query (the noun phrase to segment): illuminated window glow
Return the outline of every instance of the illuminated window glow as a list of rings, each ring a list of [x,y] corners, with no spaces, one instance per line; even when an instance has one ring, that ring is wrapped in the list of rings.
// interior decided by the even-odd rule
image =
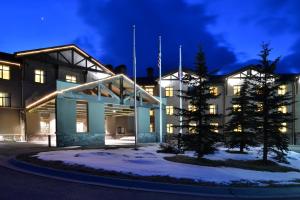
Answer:
[[[76,76],[70,75],[66,75],[66,82],[76,83],[77,81]]]
[[[152,116],[154,116],[154,110],[152,109],[149,110],[149,115]]]
[[[11,98],[9,94],[8,93],[0,92],[0,107],[10,107],[11,105]]]
[[[145,90],[145,91],[152,95],[154,95],[154,88],[152,87],[147,87],[146,85]]]
[[[192,104],[188,105],[188,110],[194,112],[196,111],[196,106],[194,105],[190,105]]]
[[[242,111],[241,110],[241,105],[236,104],[234,105],[233,106],[233,111],[238,112]]]
[[[166,114],[169,115],[173,115],[174,111],[174,107],[172,106],[166,106]]]
[[[217,123],[210,123],[210,126],[214,127],[212,129],[213,132],[218,133],[219,132],[218,128],[219,124]]]
[[[279,86],[278,90],[278,94],[281,95],[285,95],[287,91],[287,86],[286,85],[282,85],[280,86]]]
[[[282,133],[286,133],[287,131],[287,123],[281,123],[281,128],[279,128],[279,131]]]
[[[242,128],[241,125],[238,125],[234,130],[234,132],[242,132]]]
[[[216,87],[211,87],[209,88],[210,94],[211,94],[215,96],[219,95],[218,94],[218,88]]]
[[[45,83],[45,74],[44,70],[40,70],[39,69],[35,70],[35,82],[38,83]]]
[[[1,65],[0,66],[0,79],[2,79],[9,80],[10,78],[10,67],[9,66]]]
[[[241,91],[241,86],[239,85],[234,85],[233,88],[233,94],[237,96],[239,96]]]
[[[168,122],[167,127],[167,133],[173,133],[174,132],[173,128],[173,124],[169,124]]]
[[[213,115],[217,114],[217,106],[213,104],[211,105],[209,105],[209,114],[215,114]]]
[[[154,132],[154,124],[152,123],[150,123],[149,130],[150,132]]]
[[[165,90],[165,96],[168,97],[172,97],[173,95],[173,88],[171,87],[166,87]]]
[[[192,122],[190,123],[189,124],[190,128],[189,126],[189,132],[192,133],[196,133],[195,127],[196,129],[196,123]]]
[[[286,114],[287,112],[287,106],[280,106],[278,109],[279,112]]]

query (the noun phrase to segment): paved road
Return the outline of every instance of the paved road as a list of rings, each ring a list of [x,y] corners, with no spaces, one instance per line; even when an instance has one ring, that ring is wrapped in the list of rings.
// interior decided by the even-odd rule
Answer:
[[[0,167],[0,200],[7,200],[13,199],[24,200],[41,200],[54,199],[58,200],[63,199],[74,200],[72,199],[85,200],[101,199],[106,200],[133,200],[137,199],[142,200],[185,200],[211,200],[215,199],[222,200],[230,200],[227,198],[213,198],[194,196],[162,193],[138,191],[134,190],[117,189],[69,182],[23,173],[18,172],[4,167]],[[46,146],[27,144],[26,143],[18,144],[13,143],[7,144],[0,143],[0,155],[3,161],[7,158],[16,154],[35,151],[45,150],[49,149]],[[239,199],[237,198],[229,198],[232,199]]]

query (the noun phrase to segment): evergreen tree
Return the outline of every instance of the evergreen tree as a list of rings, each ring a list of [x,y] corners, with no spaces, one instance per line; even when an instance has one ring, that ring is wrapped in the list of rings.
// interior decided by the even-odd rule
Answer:
[[[256,125],[254,127],[260,143],[263,145],[263,161],[268,161],[268,154],[271,150],[276,153],[278,159],[283,160],[288,150],[288,138],[286,132],[290,123],[294,121],[292,114],[288,112],[287,107],[294,103],[289,92],[285,92],[282,87],[285,83],[281,81],[279,77],[275,73],[276,67],[279,61],[279,57],[273,61],[269,60],[269,57],[271,50],[267,44],[263,44],[260,55],[260,63],[256,66],[259,73],[254,76],[251,85],[256,90],[251,93],[251,100],[257,105],[258,111],[253,119]]]
[[[189,109],[181,109],[178,114],[182,116],[182,128],[184,129],[184,133],[182,136],[183,145],[185,149],[193,150],[197,152],[199,158],[205,154],[213,152],[215,149],[214,145],[218,140],[218,134],[213,131],[215,127],[210,124],[214,119],[218,117],[217,113],[209,113],[209,101],[213,99],[217,98],[217,96],[211,93],[210,90],[209,76],[206,64],[204,52],[200,49],[196,57],[195,70],[195,74],[186,74],[183,78],[183,83],[187,85],[188,89],[182,92],[183,96],[182,96],[185,101],[189,102]]]
[[[225,144],[230,148],[234,148],[239,147],[241,153],[243,153],[245,148],[248,146],[257,146],[257,140],[256,135],[254,131],[253,126],[255,126],[250,119],[254,118],[254,112],[253,105],[250,100],[250,92],[252,88],[250,86],[250,75],[247,74],[243,81],[239,94],[232,98],[231,104],[232,106],[228,108],[229,112],[227,116],[231,118],[226,124],[224,129],[225,139]]]

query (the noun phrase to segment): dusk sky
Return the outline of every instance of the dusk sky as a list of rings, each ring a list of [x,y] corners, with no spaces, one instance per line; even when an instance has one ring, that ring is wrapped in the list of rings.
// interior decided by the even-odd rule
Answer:
[[[137,44],[137,59],[138,73],[142,76],[146,67],[151,66],[155,67],[157,62],[157,36],[162,34],[162,65],[164,71],[177,68],[178,64],[178,45],[183,45],[183,62],[186,67],[193,67],[194,60],[199,44],[203,47],[207,57],[207,63],[210,69],[220,69],[219,73],[224,73],[243,66],[247,63],[255,62],[258,56],[262,42],[268,42],[273,49],[272,58],[282,56],[278,71],[284,73],[300,73],[300,0],[211,0],[207,1],[201,0],[45,0],[41,1],[33,0],[11,0],[1,2],[1,12],[0,51],[11,53],[22,50],[74,43],[105,64],[119,65],[126,64],[130,73],[132,66],[132,24],[136,24]]]

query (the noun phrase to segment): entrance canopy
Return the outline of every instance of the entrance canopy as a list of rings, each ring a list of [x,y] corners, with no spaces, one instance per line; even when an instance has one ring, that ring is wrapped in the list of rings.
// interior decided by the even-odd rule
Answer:
[[[54,100],[58,95],[73,97],[79,97],[81,96],[90,99],[94,99],[105,103],[107,108],[112,107],[113,104],[119,104],[115,111],[109,111],[114,112],[126,113],[127,110],[122,108],[124,106],[133,106],[134,88],[134,82],[129,78],[122,74],[113,76],[109,77],[99,80],[83,84],[76,84],[57,81],[57,91],[51,93],[43,97],[38,100],[27,105],[26,108],[27,111],[34,109],[48,110],[55,109]],[[154,107],[158,107],[159,101],[157,97],[151,95],[138,85],[136,85],[137,93],[137,100],[139,103],[139,105]],[[106,110],[107,114],[109,114],[108,108]],[[131,110],[128,110],[130,114]]]

